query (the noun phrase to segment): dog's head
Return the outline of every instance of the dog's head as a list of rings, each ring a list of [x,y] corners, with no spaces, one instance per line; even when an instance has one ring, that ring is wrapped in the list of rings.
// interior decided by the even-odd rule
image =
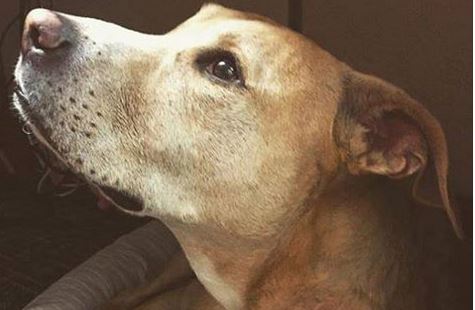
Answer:
[[[101,188],[121,206],[136,201],[141,208],[133,207],[131,212],[193,223],[212,223],[242,234],[270,234],[287,219],[296,214],[307,199],[320,193],[337,173],[360,174],[372,173],[396,177],[405,177],[423,169],[430,160],[437,169],[440,192],[453,223],[456,218],[448,202],[446,189],[447,157],[444,137],[438,122],[420,105],[400,90],[378,79],[357,73],[302,36],[259,16],[230,10],[214,5],[209,5],[168,34],[157,36],[138,33],[98,20],[71,16],[39,9],[31,12],[27,17],[21,55],[15,72],[18,89],[14,105],[40,139],[73,170]]]

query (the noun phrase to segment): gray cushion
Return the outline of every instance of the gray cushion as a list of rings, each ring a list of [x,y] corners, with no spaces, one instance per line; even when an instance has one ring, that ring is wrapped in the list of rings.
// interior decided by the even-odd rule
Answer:
[[[143,226],[119,238],[112,244],[101,250],[53,284],[31,302],[23,309],[32,310],[46,309],[51,310],[87,310],[96,309],[105,302],[109,300],[120,291],[137,286],[157,275],[165,262],[179,249],[179,245],[171,233],[161,222],[151,221]]]

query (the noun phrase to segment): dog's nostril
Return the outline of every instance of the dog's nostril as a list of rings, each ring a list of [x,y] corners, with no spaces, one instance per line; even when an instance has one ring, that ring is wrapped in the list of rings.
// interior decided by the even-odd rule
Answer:
[[[24,31],[22,39],[22,52],[25,53],[34,47],[46,51],[58,49],[68,44],[66,37],[68,27],[56,13],[45,9],[35,9],[28,14],[25,21]]]
[[[40,34],[38,30],[39,29],[33,28],[30,33],[30,37],[32,41],[33,45],[33,46],[38,47],[40,46],[39,39]]]

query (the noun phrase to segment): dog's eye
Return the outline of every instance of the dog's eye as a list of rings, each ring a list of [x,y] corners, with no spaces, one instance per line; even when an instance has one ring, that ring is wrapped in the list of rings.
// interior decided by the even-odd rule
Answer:
[[[208,73],[213,75],[221,80],[228,82],[235,82],[240,80],[239,72],[234,59],[226,58],[220,58],[210,64],[207,68]]]
[[[244,86],[244,80],[238,59],[231,52],[222,50],[208,50],[199,54],[196,60],[196,63],[200,71],[204,73],[207,77],[216,82],[239,85],[240,86]]]

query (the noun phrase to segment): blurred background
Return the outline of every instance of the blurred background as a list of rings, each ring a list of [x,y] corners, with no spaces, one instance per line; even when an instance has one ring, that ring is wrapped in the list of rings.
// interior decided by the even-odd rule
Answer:
[[[32,1],[2,0],[0,6],[0,251],[0,309],[18,309],[52,282],[90,255],[122,234],[141,224],[146,220],[127,217],[112,210],[97,211],[95,197],[70,178],[45,165],[45,155],[37,146],[33,146],[10,106],[12,72],[17,58],[22,21],[27,11],[34,7],[44,7],[72,14],[90,16],[113,22],[142,32],[153,33],[166,32],[196,12],[202,4],[201,0],[174,1],[170,0],[98,0],[94,1],[64,0]],[[453,199],[463,207],[466,224],[471,231],[472,193],[472,0],[358,0],[281,0],[263,1],[241,0],[214,1],[236,9],[251,11],[268,16],[314,39],[321,46],[340,59],[361,71],[379,76],[403,88],[427,107],[441,122],[447,134],[451,161],[450,181]]]

